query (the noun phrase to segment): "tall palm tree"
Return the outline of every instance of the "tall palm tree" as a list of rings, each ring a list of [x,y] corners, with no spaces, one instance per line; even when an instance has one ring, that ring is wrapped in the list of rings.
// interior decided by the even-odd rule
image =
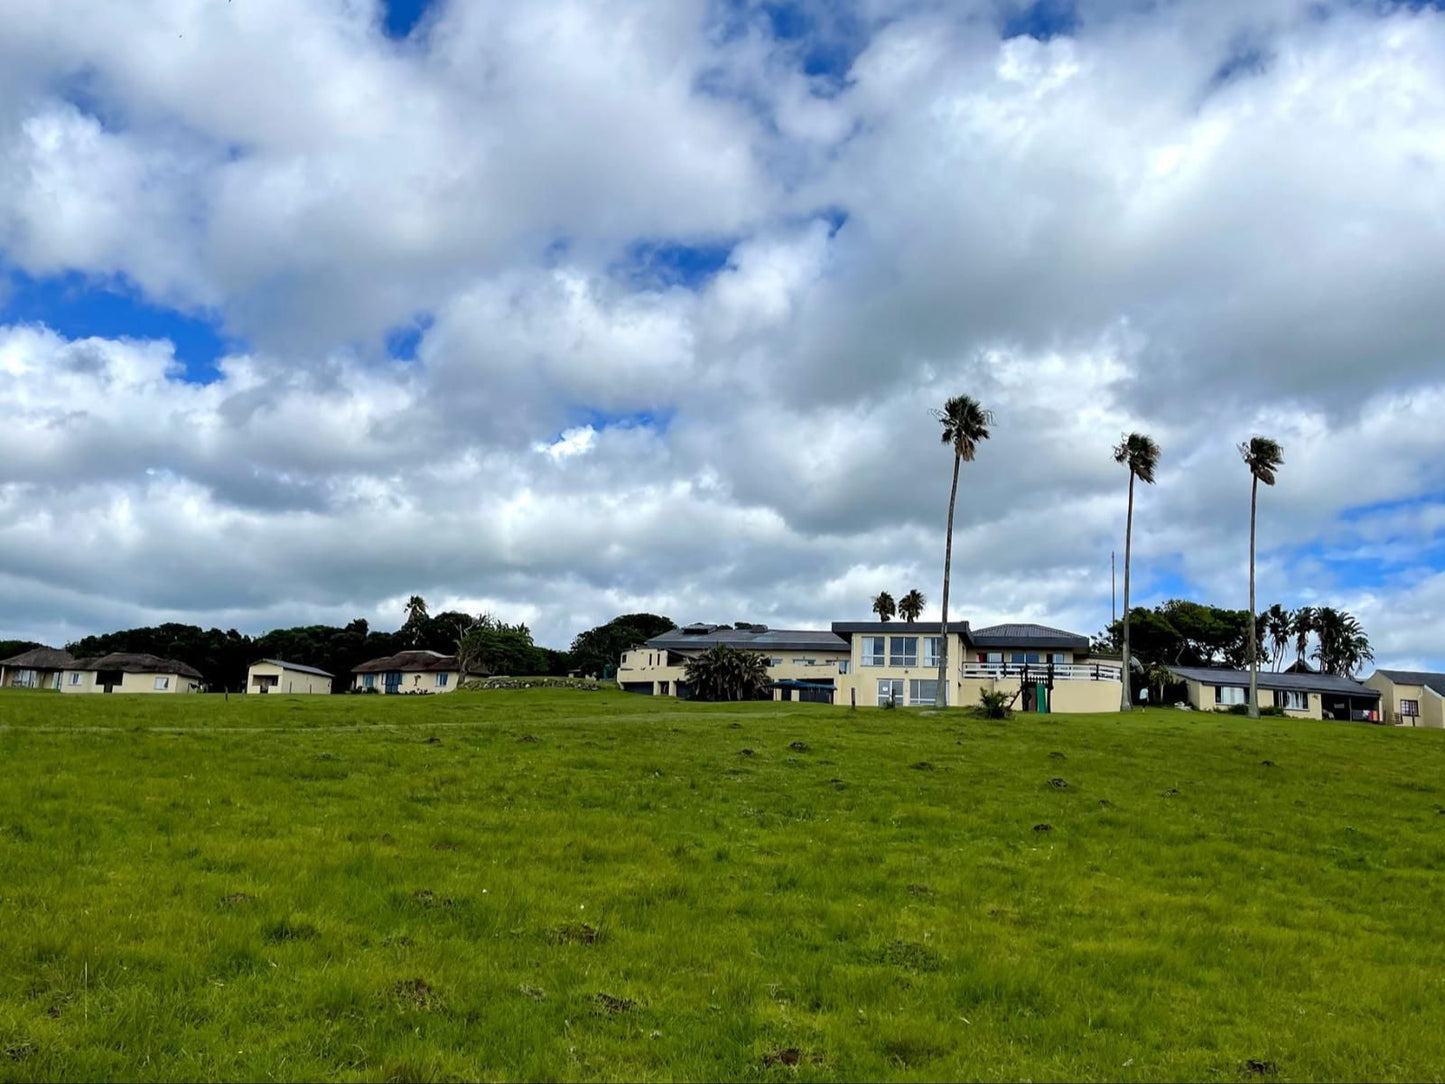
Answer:
[[[1292,616],[1292,629],[1297,657],[1297,662],[1305,662],[1310,635],[1315,631],[1318,611],[1313,607],[1305,606],[1295,611]]]
[[[898,601],[897,608],[898,615],[904,619],[906,623],[911,624],[916,621],[921,614],[926,603],[925,596],[916,588],[911,590]]]
[[[941,442],[953,448],[954,458],[947,523],[945,559],[941,612],[939,666],[937,706],[946,708],[950,684],[948,674],[948,609],[950,589],[953,528],[960,463],[974,461],[978,444],[990,437],[989,427],[993,421],[993,414],[969,395],[950,397],[942,410],[932,411],[942,427]]]
[[[1160,456],[1159,446],[1149,436],[1135,432],[1123,437],[1113,450],[1114,462],[1128,466],[1129,473],[1128,496],[1126,520],[1126,540],[1123,583],[1121,694],[1120,711],[1129,711],[1132,707],[1131,676],[1130,605],[1132,526],[1134,504],[1134,490],[1136,478],[1148,484],[1154,484],[1156,470]]]
[[[896,614],[897,608],[893,598],[888,592],[884,591],[875,596],[872,606],[872,610],[882,622],[886,623]]]
[[[1258,692],[1258,639],[1255,593],[1255,560],[1258,486],[1260,481],[1269,486],[1275,485],[1277,469],[1284,463],[1282,448],[1275,440],[1255,435],[1247,442],[1239,444],[1238,449],[1252,476],[1251,493],[1249,562],[1249,638],[1247,647],[1250,676],[1249,696],[1247,709],[1250,719],[1259,719]]]
[[[415,646],[421,637],[423,624],[430,618],[425,600],[419,595],[412,595],[405,606],[406,619],[402,628],[409,632],[411,643]]]
[[[1366,662],[1373,659],[1372,649],[1360,623],[1349,613],[1329,607],[1323,607],[1316,611],[1315,630],[1320,643],[1313,656],[1319,661],[1321,673],[1350,677]]]
[[[1292,615],[1276,602],[1263,614],[1265,632],[1270,642],[1272,667],[1277,672],[1290,642],[1293,630]]]

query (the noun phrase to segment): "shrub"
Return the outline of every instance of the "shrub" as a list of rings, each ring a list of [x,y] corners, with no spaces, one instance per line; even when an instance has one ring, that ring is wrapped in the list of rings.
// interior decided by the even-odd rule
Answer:
[[[989,719],[1008,719],[1011,714],[1011,705],[1014,698],[1011,694],[1001,691],[995,691],[981,690],[977,707],[977,712],[981,717]]]

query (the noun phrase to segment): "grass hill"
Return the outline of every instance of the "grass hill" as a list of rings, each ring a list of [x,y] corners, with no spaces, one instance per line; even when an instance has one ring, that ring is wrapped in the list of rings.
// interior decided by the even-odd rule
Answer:
[[[782,704],[692,705],[614,693],[532,689],[418,698],[0,696],[0,1079],[1035,1079],[1429,1079],[1445,1064],[1445,937],[1441,933],[1445,856],[1445,733],[1173,712],[981,721],[962,715]]]

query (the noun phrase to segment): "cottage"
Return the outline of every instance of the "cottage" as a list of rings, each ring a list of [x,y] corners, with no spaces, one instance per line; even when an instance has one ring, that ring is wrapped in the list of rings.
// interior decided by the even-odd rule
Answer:
[[[1328,674],[1259,672],[1257,676],[1258,706],[1280,708],[1287,715],[1300,718],[1375,721],[1380,719],[1380,692],[1347,678]],[[1170,672],[1186,685],[1189,705],[1201,711],[1247,704],[1250,679],[1249,671],[1199,667],[1170,667]]]
[[[248,670],[246,685],[247,691],[261,694],[278,693],[290,695],[305,694],[330,694],[333,690],[334,675],[321,669],[274,659],[263,659],[252,665]]]
[[[98,658],[76,660],[64,670],[60,690],[66,693],[191,693],[202,691],[204,678],[199,671],[185,663],[144,653],[112,653]]]
[[[405,693],[447,693],[455,690],[463,679],[457,657],[427,650],[413,650],[371,660],[353,668],[353,691],[374,691],[392,694]],[[486,676],[479,668],[470,667],[465,677],[481,677]]]
[[[1445,673],[1380,669],[1363,683],[1381,694],[1384,721],[1394,724],[1436,728],[1445,727]]]
[[[67,651],[41,646],[0,661],[0,688],[60,689],[64,671],[76,662]]]

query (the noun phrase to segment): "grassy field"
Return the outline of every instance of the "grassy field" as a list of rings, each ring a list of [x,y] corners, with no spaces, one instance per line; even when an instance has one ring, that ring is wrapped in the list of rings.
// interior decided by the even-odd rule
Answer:
[[[547,690],[407,698],[70,697],[40,693],[0,693],[0,1079],[1123,1079],[1440,1079],[1445,1069],[1445,733],[1170,712],[983,722],[961,715],[786,705],[691,705],[619,694]]]

